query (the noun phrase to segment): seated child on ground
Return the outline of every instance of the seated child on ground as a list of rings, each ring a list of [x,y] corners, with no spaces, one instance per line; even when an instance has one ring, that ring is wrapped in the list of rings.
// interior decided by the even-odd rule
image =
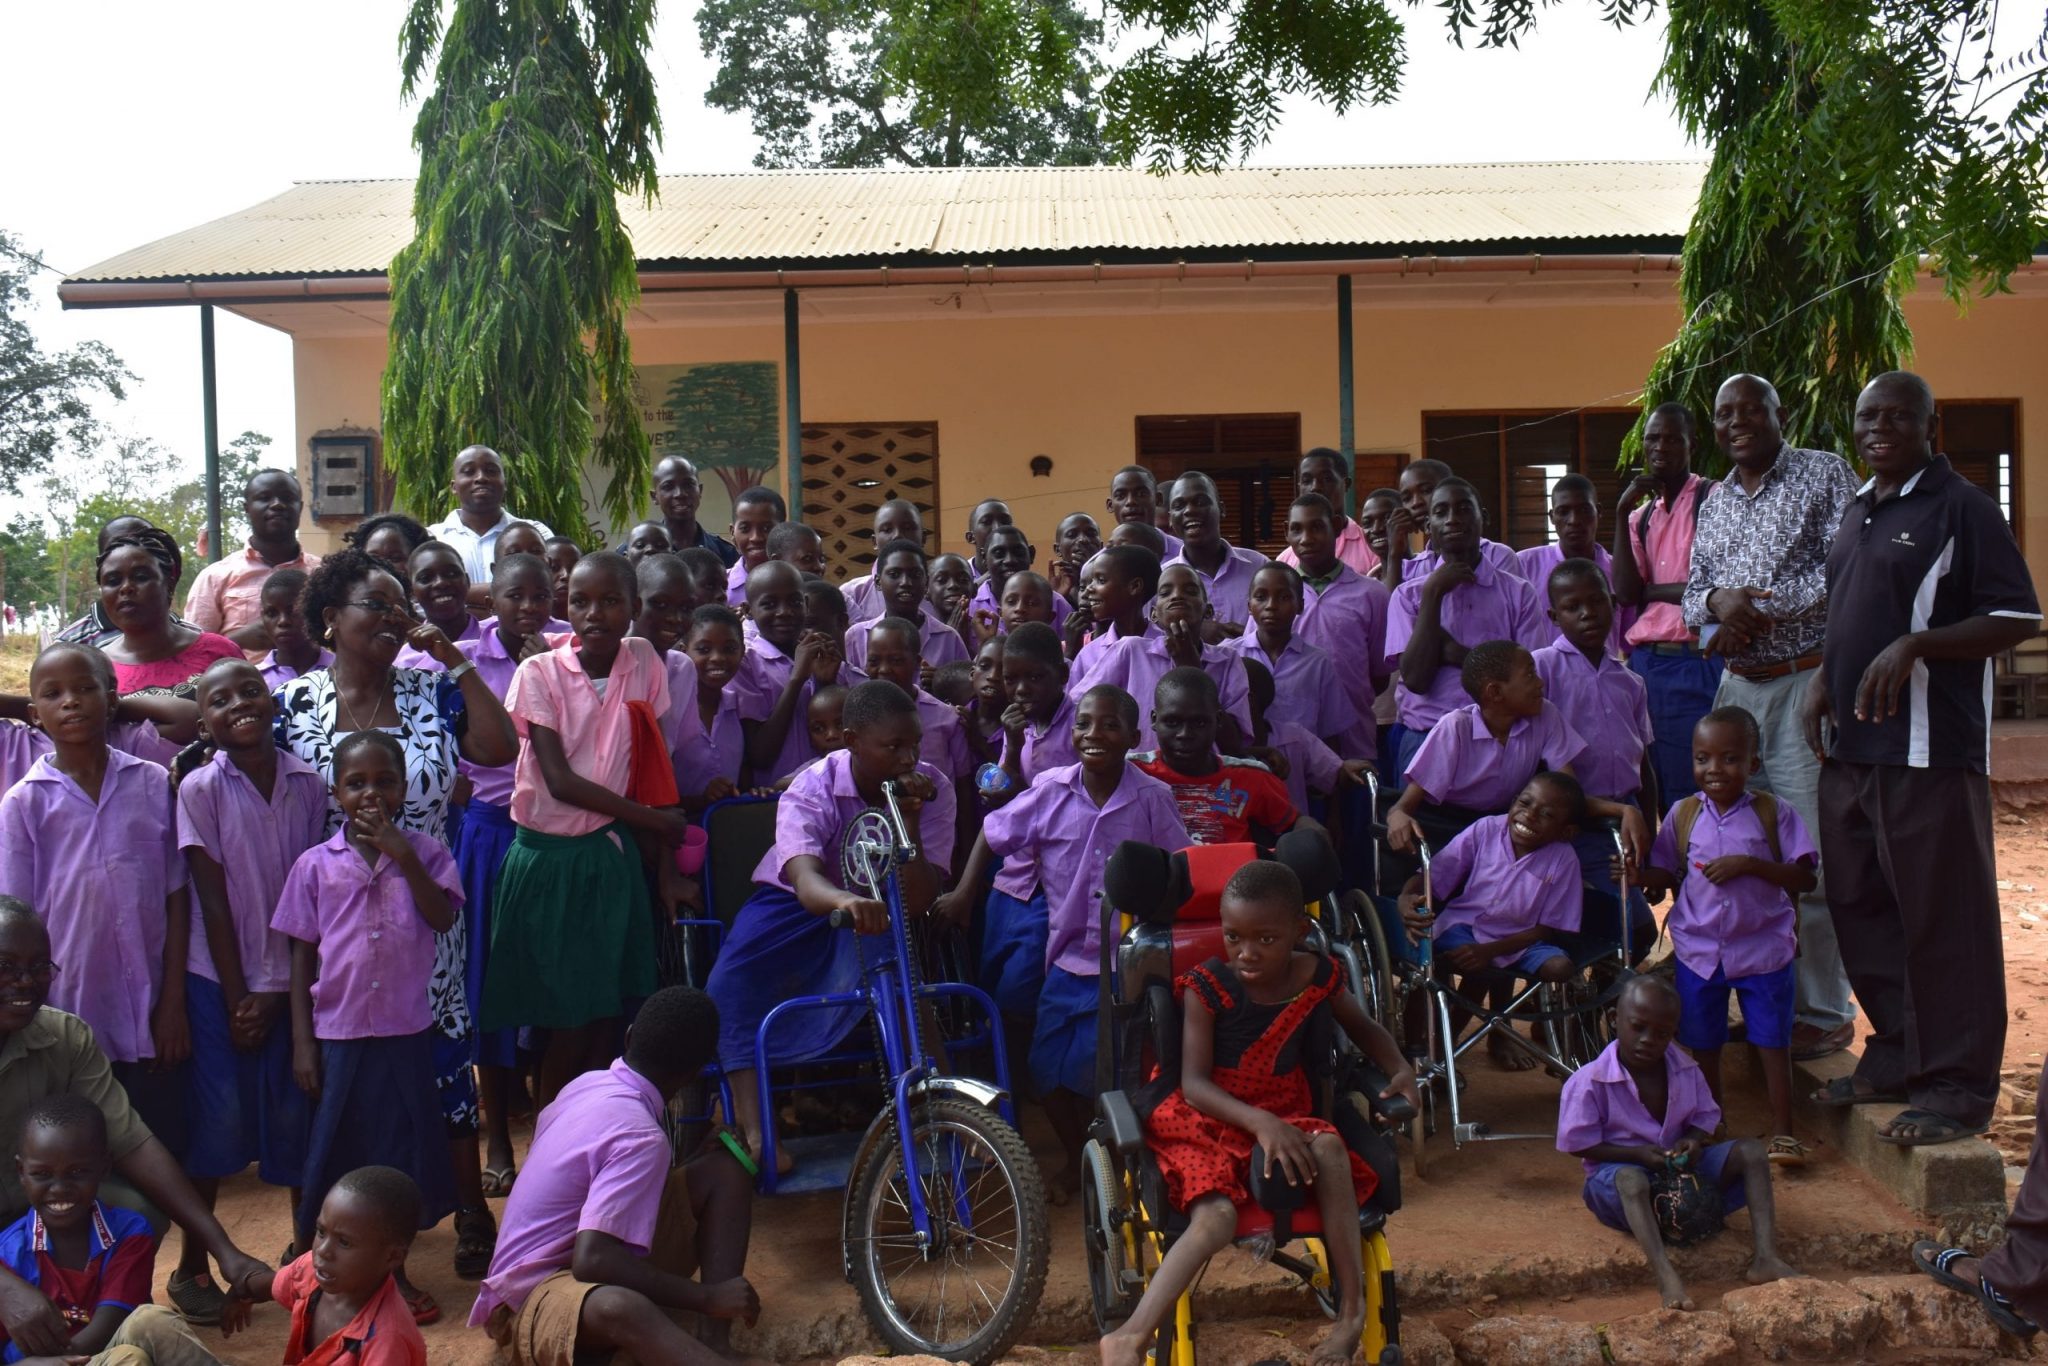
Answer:
[[[1332,1124],[1314,1116],[1311,1083],[1295,1046],[1293,1067],[1282,1068],[1294,1039],[1324,1012],[1391,1078],[1383,1095],[1417,1100],[1415,1080],[1391,1035],[1366,1014],[1331,959],[1303,948],[1309,925],[1299,880],[1290,867],[1256,860],[1236,871],[1224,891],[1220,907],[1225,957],[1210,960],[1177,979],[1174,990],[1184,1012],[1182,1061],[1177,1087],[1144,1116],[1147,1141],[1164,1176],[1169,1203],[1188,1215],[1189,1227],[1172,1245],[1129,1320],[1101,1341],[1104,1366],[1137,1366],[1159,1325],[1211,1257],[1233,1239],[1240,1203],[1248,1203],[1254,1146],[1264,1154],[1264,1177],[1313,1186],[1324,1229],[1356,1228],[1357,1211],[1377,1186],[1376,1174],[1341,1140]],[[1365,1324],[1359,1239],[1337,1233],[1327,1239],[1332,1284],[1340,1289],[1336,1322],[1311,1359],[1316,1363],[1347,1363],[1355,1354]]]
[[[1199,575],[1188,565],[1176,564],[1161,571],[1154,603],[1154,617],[1162,634],[1119,637],[1109,644],[1084,674],[1077,670],[1069,677],[1068,690],[1073,697],[1100,683],[1114,683],[1139,700],[1143,712],[1160,679],[1172,668],[1197,667],[1210,675],[1220,693],[1218,747],[1226,754],[1242,754],[1252,724],[1241,657],[1219,645],[1205,644],[1200,633],[1211,616],[1206,590]],[[1140,749],[1151,749],[1157,740],[1147,714],[1140,738]]]
[[[703,1348],[724,1352],[732,1320],[756,1321],[760,1299],[743,1275],[750,1233],[752,1194],[747,1174],[716,1140],[680,1166],[674,1164],[662,1118],[669,1103],[709,1063],[719,1031],[715,1007],[703,990],[669,986],[644,1002],[626,1035],[624,1054],[606,1069],[581,1076],[541,1113],[520,1178],[507,1201],[498,1249],[468,1321],[486,1328],[516,1366],[567,1366],[620,1352],[646,1363],[708,1360]],[[694,1311],[702,1316],[698,1339],[692,1339],[669,1311]]]
[[[1758,723],[1747,710],[1730,706],[1709,712],[1694,728],[1694,775],[1700,791],[1673,804],[1641,874],[1645,887],[1678,892],[1667,925],[1676,956],[1676,987],[1683,1006],[1677,1039],[1695,1058],[1717,1103],[1721,1101],[1721,1051],[1728,1039],[1727,1006],[1731,991],[1740,998],[1747,1042],[1758,1051],[1772,1111],[1771,1162],[1802,1166],[1806,1148],[1791,1132],[1789,1043],[1795,1015],[1796,897],[1814,889],[1818,856],[1803,823],[1789,802],[1747,788],[1760,766]]]
[[[1721,1193],[1724,1210],[1749,1208],[1755,1252],[1744,1278],[1755,1285],[1799,1274],[1779,1258],[1776,1248],[1772,1178],[1764,1145],[1752,1139],[1711,1143],[1722,1116],[1698,1067],[1673,1041],[1682,1014],[1679,995],[1661,976],[1633,976],[1616,1003],[1616,1038],[1597,1059],[1565,1080],[1559,1104],[1557,1148],[1580,1158],[1585,1169],[1584,1204],[1604,1226],[1634,1234],[1656,1276],[1664,1306],[1688,1311],[1695,1306],[1668,1258],[1652,1198],[1653,1181],[1668,1172],[1689,1171]]]
[[[1257,761],[1221,756],[1217,753],[1218,697],[1215,681],[1200,668],[1175,668],[1159,679],[1154,691],[1152,725],[1159,738],[1159,750],[1133,754],[1132,763],[1170,787],[1191,841],[1203,844],[1232,843],[1251,839],[1265,849],[1299,822],[1317,824],[1294,807],[1283,781]],[[1233,659],[1232,668],[1242,676],[1243,664]]]
[[[1570,840],[1585,816],[1583,793],[1568,773],[1542,772],[1529,779],[1506,814],[1481,818],[1455,837],[1434,856],[1431,891],[1437,907],[1422,906],[1423,875],[1415,873],[1400,896],[1400,911],[1414,938],[1433,930],[1434,959],[1458,975],[1457,990],[1470,1000],[1488,992],[1495,1009],[1504,1009],[1511,998],[1514,976],[1560,983],[1574,974],[1572,959],[1548,932],[1576,933],[1582,917],[1581,880]],[[1488,1036],[1489,1056],[1504,1070],[1527,1070],[1536,1060],[1494,1030]],[[1469,1013],[1454,1010],[1454,1026],[1459,1030]],[[1411,1038],[1421,1038],[1419,1015]]]
[[[950,780],[917,758],[922,731],[915,702],[893,683],[870,680],[850,689],[842,716],[847,747],[798,774],[779,801],[776,844],[754,870],[754,893],[739,911],[706,987],[719,1007],[718,1059],[727,1068],[740,1113],[735,1117],[752,1151],[761,1152],[761,1125],[754,1074],[755,1034],[770,1008],[793,996],[851,991],[858,982],[862,952],[855,935],[868,937],[867,955],[889,951],[887,905],[873,894],[840,886],[840,855],[847,827],[865,808],[883,804],[883,782],[898,782],[900,806],[919,855],[897,870],[906,914],[921,915],[933,902],[951,863],[956,805]],[[859,1021],[862,1011],[851,1009],[805,1011],[779,1025],[772,1054],[777,1062],[796,1062],[831,1050]],[[827,918],[838,909],[851,913],[852,928],[834,928]],[[778,1162],[788,1162],[787,1149],[778,1149]]]

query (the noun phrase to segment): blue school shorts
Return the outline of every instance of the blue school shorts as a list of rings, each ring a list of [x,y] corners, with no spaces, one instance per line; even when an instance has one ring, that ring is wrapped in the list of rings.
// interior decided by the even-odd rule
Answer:
[[[238,1174],[254,1161],[261,1179],[274,1186],[300,1185],[312,1106],[293,1076],[290,1013],[281,1011],[262,1049],[254,1054],[238,1052],[231,1044],[228,1007],[219,983],[189,971],[186,978],[192,1052],[186,1079],[190,1124],[184,1170],[194,1178],[215,1179]]]
[[[1728,1042],[1727,1005],[1731,989],[1740,1000],[1748,1043],[1761,1048],[1787,1048],[1795,1018],[1796,960],[1773,971],[1730,980],[1718,963],[1711,978],[1703,978],[1688,969],[1682,961],[1676,963],[1675,985],[1681,1001],[1681,1017],[1677,1034],[1678,1042],[1690,1051],[1717,1050]]]
[[[1555,945],[1539,942],[1526,950],[1505,969],[1523,977],[1533,977],[1550,958],[1561,956],[1569,958],[1569,954]],[[1458,925],[1438,932],[1433,937],[1433,952],[1439,955],[1444,951],[1478,943],[1476,935],[1470,925]]]
[[[1030,1073],[1040,1097],[1057,1087],[1085,1096],[1095,1095],[1096,1033],[1099,977],[1074,975],[1055,965],[1047,970],[1043,991],[1039,998],[1029,1057]]]
[[[1619,1163],[1600,1164],[1587,1178],[1583,1190],[1584,1203],[1600,1223],[1618,1231],[1630,1232],[1615,1182],[1617,1172],[1637,1164]],[[1702,1151],[1697,1169],[1700,1175],[1720,1188],[1726,1211],[1733,1212],[1746,1206],[1746,1190],[1741,1180],[1726,1173],[1725,1169],[1736,1144],[1732,1140],[1708,1146]]]

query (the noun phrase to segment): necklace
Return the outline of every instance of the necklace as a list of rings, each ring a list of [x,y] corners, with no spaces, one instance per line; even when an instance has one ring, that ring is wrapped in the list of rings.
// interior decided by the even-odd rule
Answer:
[[[340,684],[336,680],[335,687],[335,698],[343,711],[352,731],[360,731],[374,728],[362,725],[350,705]],[[373,723],[383,703],[385,690],[380,690],[372,710],[372,719]]]

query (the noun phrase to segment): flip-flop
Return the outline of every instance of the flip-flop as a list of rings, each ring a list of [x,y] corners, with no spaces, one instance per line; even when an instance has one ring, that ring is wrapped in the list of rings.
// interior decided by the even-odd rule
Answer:
[[[1797,1168],[1805,1166],[1810,1155],[1805,1144],[1792,1135],[1779,1135],[1771,1139],[1767,1147],[1767,1159],[1773,1167]]]
[[[1833,1078],[1809,1097],[1812,1102],[1825,1108],[1844,1109],[1867,1104],[1904,1103],[1909,1099],[1905,1093],[1873,1090],[1857,1090],[1853,1076]]]
[[[442,1316],[442,1310],[430,1292],[423,1289],[416,1289],[413,1295],[404,1297],[404,1303],[416,1326],[427,1326],[439,1321]]]
[[[509,1195],[517,1175],[517,1166],[493,1167],[485,1166],[481,1174],[481,1191],[487,1197],[503,1197]]]
[[[2000,1330],[2020,1339],[2030,1338],[2040,1331],[2040,1326],[2019,1313],[2008,1298],[1980,1276],[1976,1293],[1987,1315]]]
[[[1893,1146],[1906,1147],[1927,1146],[1954,1141],[1987,1133],[1988,1125],[1967,1125],[1948,1116],[1922,1109],[1908,1109],[1895,1116],[1891,1123],[1910,1123],[1920,1131],[1909,1138],[1881,1131],[1877,1134],[1878,1140]]]
[[[1976,1284],[1950,1272],[1949,1267],[1960,1260],[1973,1258],[1977,1255],[1963,1248],[1944,1245],[1930,1238],[1914,1241],[1909,1250],[1909,1255],[1915,1269],[1946,1287],[1965,1294],[1976,1295],[1979,1288]]]

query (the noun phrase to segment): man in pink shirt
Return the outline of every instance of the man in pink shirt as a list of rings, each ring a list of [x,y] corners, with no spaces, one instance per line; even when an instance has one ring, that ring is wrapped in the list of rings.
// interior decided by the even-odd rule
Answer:
[[[718,1033],[716,1009],[705,992],[670,986],[646,1000],[628,1032],[622,1059],[572,1081],[539,1117],[533,1142],[507,1204],[496,1250],[468,1322],[487,1330],[516,1366],[564,1366],[621,1351],[639,1362],[722,1363],[732,1319],[757,1320],[759,1297],[742,1274],[750,1235],[752,1192],[745,1172],[716,1140],[699,1156],[674,1168],[662,1117],[670,1100],[699,1075]],[[679,1309],[703,1315],[702,1340],[689,1336],[670,1315]]]
[[[319,556],[304,552],[297,538],[303,498],[296,476],[283,470],[266,468],[250,476],[242,491],[243,508],[251,529],[246,547],[226,554],[200,571],[190,587],[184,616],[199,629],[226,635],[255,656],[270,648],[269,636],[261,621],[261,597],[264,580],[276,569],[295,568],[309,572],[319,565]]]
[[[1382,561],[1369,545],[1363,526],[1344,512],[1347,492],[1351,482],[1349,465],[1342,453],[1325,446],[1305,452],[1297,467],[1296,486],[1297,496],[1316,493],[1330,503],[1334,534],[1334,553],[1336,559],[1362,575],[1373,575]],[[1292,544],[1277,557],[1282,562],[1299,569],[1302,565]]]
[[[1618,500],[1612,556],[1612,579],[1617,605],[1638,609],[1637,619],[1626,629],[1630,668],[1646,682],[1654,741],[1651,753],[1660,788],[1668,800],[1692,790],[1692,733],[1700,718],[1713,708],[1724,665],[1721,657],[1707,655],[1684,620],[1680,604],[1686,585],[1698,512],[1714,482],[1692,473],[1690,466],[1697,435],[1696,419],[1682,403],[1666,403],[1651,411],[1643,436],[1647,469],[1628,484]]]

